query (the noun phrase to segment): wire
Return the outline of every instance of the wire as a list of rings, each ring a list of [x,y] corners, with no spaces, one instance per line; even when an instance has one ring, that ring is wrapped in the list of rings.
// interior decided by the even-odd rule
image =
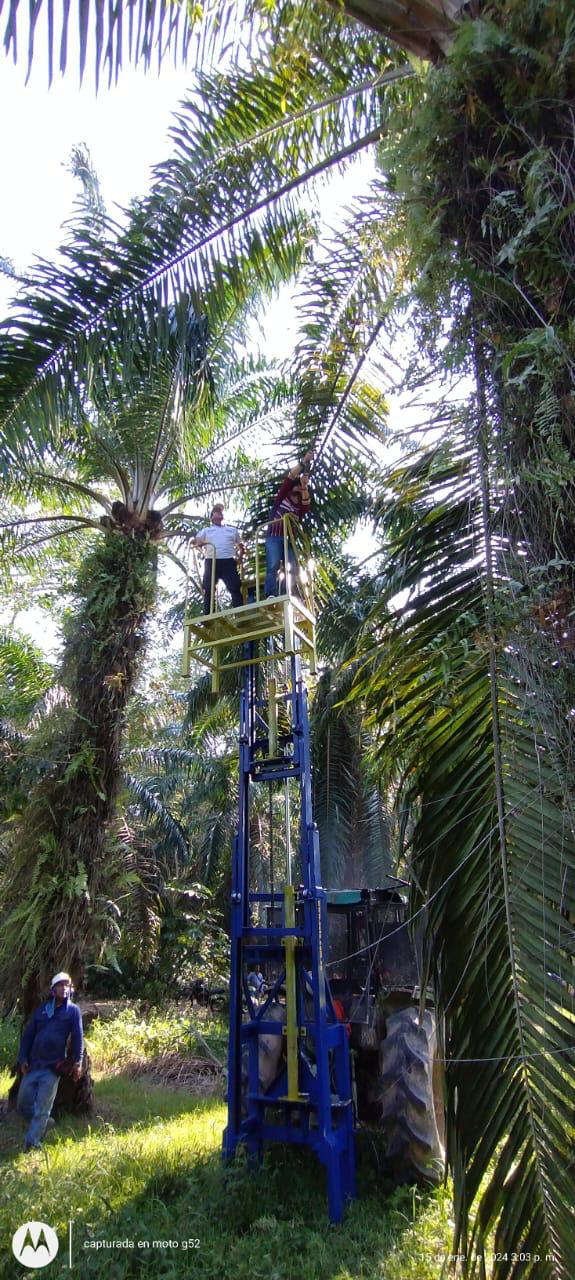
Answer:
[[[435,891],[424,901],[420,907],[399,926],[386,935],[386,941],[395,935],[418,918],[442,891],[449,882],[461,869],[466,863],[484,844],[486,840],[498,830],[499,826],[498,821],[490,829],[469,851],[461,861],[444,879]],[[348,955],[329,962],[325,965],[325,969],[338,965],[343,965],[346,961],[372,950],[379,945],[381,940],[371,943]],[[506,818],[528,806],[524,806],[518,803],[506,812]],[[539,794],[539,787],[536,792]]]
[[[568,1046],[561,1049],[553,1049],[537,1051],[525,1054],[513,1054],[500,1056],[467,1058],[462,1057],[442,1058],[435,1059],[444,1065],[485,1063],[490,1062],[496,1063],[512,1061],[524,1062],[540,1058],[555,1057],[575,1051],[575,1040]]]
[[[553,1058],[575,1051],[575,1040],[564,1048],[535,1051],[531,1053],[467,1058],[463,1057],[437,1058],[437,1061],[446,1066],[460,1064],[500,1063],[514,1061],[525,1062],[541,1058]],[[471,857],[498,827],[498,822],[490,830],[469,852],[449,874],[417,911],[399,926],[386,935],[386,941],[402,930],[424,912],[430,904]],[[342,964],[346,961],[377,948],[381,943],[381,938],[355,952],[326,964],[325,969]],[[507,811],[506,817],[523,808],[530,807],[518,804]],[[537,788],[538,795],[541,789]]]
[[[386,935],[386,941],[394,936],[419,917],[439,894],[447,884],[457,873],[484,842],[486,836],[468,852],[459,864],[455,867],[427,900],[422,904],[420,908],[395,929]],[[330,961],[326,964],[325,968],[344,964],[346,961],[361,955],[380,945],[380,939],[374,943],[370,943],[356,951],[336,960]],[[494,826],[487,835],[491,835],[498,827]]]

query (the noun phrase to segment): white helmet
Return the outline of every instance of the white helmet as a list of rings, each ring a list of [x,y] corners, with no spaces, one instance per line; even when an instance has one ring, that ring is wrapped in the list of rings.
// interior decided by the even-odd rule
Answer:
[[[50,989],[53,989],[55,985],[61,982],[66,982],[72,985],[72,981],[70,975],[66,972],[62,972],[55,974],[50,983]]]

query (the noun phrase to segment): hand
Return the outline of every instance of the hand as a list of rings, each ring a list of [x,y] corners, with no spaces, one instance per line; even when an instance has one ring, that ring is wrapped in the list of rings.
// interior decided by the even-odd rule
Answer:
[[[71,1074],[74,1081],[78,1081],[81,1076],[81,1071],[82,1069],[80,1064],[75,1064],[73,1070]]]
[[[29,1066],[28,1062],[22,1062],[19,1066],[21,1074],[23,1075],[27,1074],[29,1070]]]

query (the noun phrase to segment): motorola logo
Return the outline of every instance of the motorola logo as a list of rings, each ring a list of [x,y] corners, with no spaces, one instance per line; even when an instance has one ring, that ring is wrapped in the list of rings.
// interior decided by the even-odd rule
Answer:
[[[17,1229],[12,1238],[12,1250],[15,1257],[25,1268],[36,1269],[46,1266],[53,1261],[58,1252],[59,1244],[56,1233],[52,1227],[43,1222],[31,1221],[25,1223]]]

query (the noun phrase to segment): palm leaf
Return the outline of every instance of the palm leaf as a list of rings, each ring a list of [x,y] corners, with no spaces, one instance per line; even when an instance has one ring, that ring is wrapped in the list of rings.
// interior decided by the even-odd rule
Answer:
[[[150,825],[155,835],[161,841],[161,853],[167,865],[178,867],[180,862],[186,863],[189,858],[189,848],[185,833],[180,824],[150,786],[139,780],[133,774],[125,773],[124,779],[133,803],[137,806],[140,820]]]
[[[378,754],[392,778],[402,768],[398,803],[417,815],[409,846],[415,913],[426,907],[428,948],[447,1028],[448,1148],[455,1174],[456,1247],[473,1259],[479,1273],[489,1238],[502,1256],[493,1269],[496,1276],[518,1275],[511,1253],[539,1254],[521,1265],[521,1275],[568,1276],[574,1264],[570,1209],[575,1188],[570,1154],[573,1087],[569,1065],[575,1046],[572,999],[574,837],[565,729],[555,711],[553,667],[543,664],[537,682],[525,662],[525,636],[506,631],[495,637],[485,607],[488,559],[480,553],[485,539],[477,462],[462,439],[456,448],[434,448],[388,477],[393,487],[380,507],[389,571],[381,579],[388,599],[373,612],[366,646],[378,645],[360,687],[378,731]],[[519,614],[509,606],[514,584],[508,575],[512,548],[501,540],[492,592],[503,627]],[[393,597],[399,589],[411,592],[406,603],[393,607]],[[476,1217],[470,1229],[470,1207],[475,1201]]]
[[[107,67],[108,83],[117,78],[125,60],[149,68],[154,60],[159,65],[168,54],[184,62],[196,43],[203,58],[231,51],[244,53],[268,32],[281,31],[288,21],[299,37],[320,31],[334,19],[328,7],[317,3],[311,6],[301,5],[294,16],[294,5],[279,4],[270,10],[270,5],[254,3],[240,6],[236,0],[203,5],[196,10],[178,0],[172,6],[159,0],[120,0],[111,8],[96,1],[84,0],[78,11],[77,29],[73,30],[74,44],[78,43],[80,78],[83,78],[90,45],[93,53],[96,88],[102,72]],[[463,11],[457,0],[418,0],[417,7],[398,4],[395,0],[345,0],[345,13],[421,58],[437,61],[450,48],[455,30]],[[56,53],[60,71],[65,72],[68,63],[69,7],[64,4],[59,26],[55,23],[53,3],[38,0],[29,11],[24,43],[27,50],[29,75],[34,57],[36,26],[43,11],[47,13],[46,48],[49,82],[52,80]],[[6,53],[17,59],[19,0],[2,0],[0,11],[8,10],[3,40]],[[341,21],[341,9],[334,2],[333,7]]]
[[[267,57],[251,76],[237,70],[226,77],[199,76],[198,89],[175,133],[176,155],[158,170],[150,197],[132,208],[126,230],[101,215],[75,223],[58,265],[39,263],[33,283],[24,287],[0,352],[3,392],[0,408],[8,449],[15,449],[25,420],[28,445],[45,440],[47,422],[52,433],[82,418],[87,396],[92,402],[112,387],[128,388],[151,359],[163,358],[169,338],[167,299],[173,298],[180,333],[190,313],[197,317],[199,347],[208,335],[210,356],[223,355],[241,311],[245,312],[258,291],[269,290],[294,272],[307,248],[309,229],[292,198],[293,194],[380,137],[386,110],[385,84],[411,71],[393,69],[375,41],[362,40],[363,81],[353,69],[358,40],[341,41],[342,63],[337,72],[339,92],[333,93],[333,70],[314,59],[293,84]],[[316,111],[316,98],[329,89],[329,101]],[[346,78],[348,70],[357,84],[352,93]],[[333,33],[342,25],[333,17]]]

